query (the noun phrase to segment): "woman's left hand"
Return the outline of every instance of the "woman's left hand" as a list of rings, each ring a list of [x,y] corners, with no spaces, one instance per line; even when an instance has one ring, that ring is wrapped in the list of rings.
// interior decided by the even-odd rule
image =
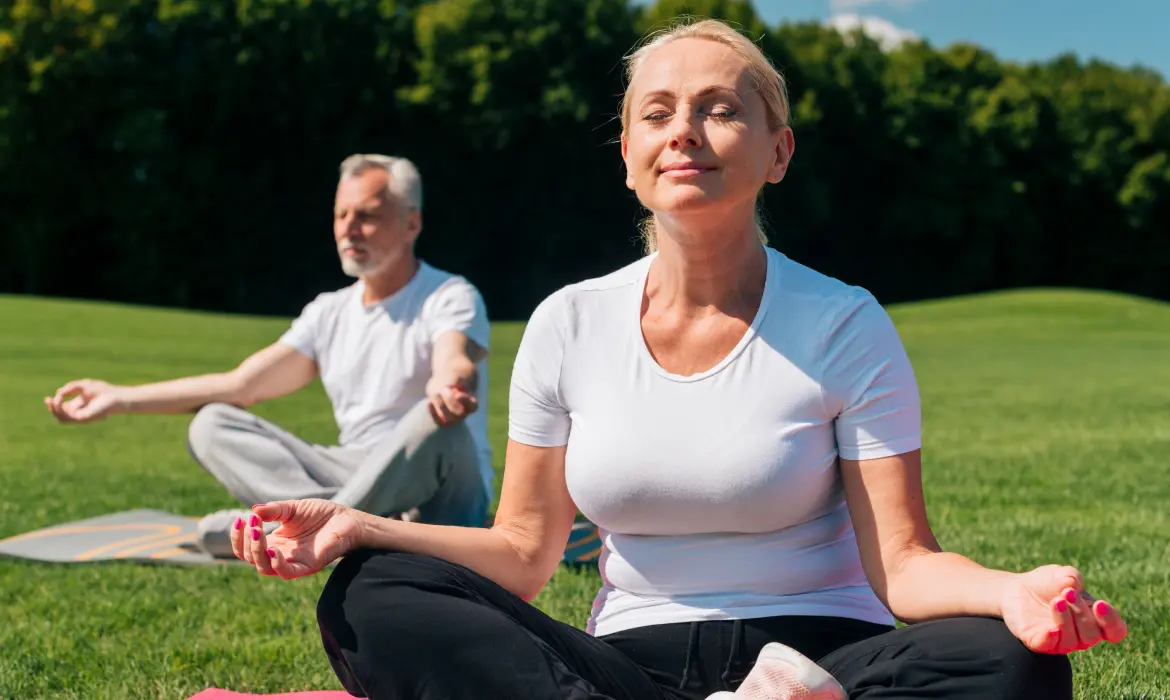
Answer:
[[[1031,650],[1043,653],[1064,654],[1089,648],[1102,641],[1117,643],[1127,636],[1127,625],[1117,610],[1103,600],[1097,600],[1085,591],[1082,576],[1074,567],[1047,565],[1016,576],[1008,587],[1002,606],[1002,617],[1009,629]]]

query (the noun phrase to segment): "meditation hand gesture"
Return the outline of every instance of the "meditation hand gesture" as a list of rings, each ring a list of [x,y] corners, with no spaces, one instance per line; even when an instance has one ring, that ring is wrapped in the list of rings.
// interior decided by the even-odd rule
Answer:
[[[426,390],[431,416],[439,426],[446,427],[457,424],[476,411],[478,407],[473,385],[463,382],[447,383],[435,377],[427,385]]]
[[[55,396],[44,398],[44,404],[60,423],[83,423],[101,420],[112,414],[118,407],[118,388],[103,381],[84,379],[69,382],[56,391]]]
[[[1104,601],[1097,600],[1085,591],[1082,577],[1074,567],[1047,565],[1020,575],[1004,599],[1002,615],[1005,623],[1015,636],[1034,652],[1061,654],[1087,649],[1102,641],[1119,642],[1127,635],[1127,625],[1116,609]]]
[[[324,499],[304,499],[292,501],[283,501],[254,506],[254,514],[247,523],[238,518],[234,524],[231,538],[234,555],[255,566],[261,574],[280,577],[287,580],[314,574],[356,547],[360,538],[361,526],[352,509]],[[278,528],[266,536],[263,531],[263,522],[280,522]]]

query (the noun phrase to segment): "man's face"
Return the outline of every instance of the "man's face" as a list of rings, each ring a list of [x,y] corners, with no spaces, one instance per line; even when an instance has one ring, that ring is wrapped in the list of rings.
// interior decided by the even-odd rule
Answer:
[[[408,260],[421,227],[421,216],[418,211],[409,209],[388,191],[389,173],[379,168],[371,168],[360,174],[339,182],[335,199],[334,220],[335,239],[343,270],[350,276],[362,277],[381,273]]]

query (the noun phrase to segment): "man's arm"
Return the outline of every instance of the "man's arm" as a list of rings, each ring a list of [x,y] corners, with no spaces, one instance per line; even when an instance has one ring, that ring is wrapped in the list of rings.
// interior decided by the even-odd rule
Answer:
[[[436,338],[432,352],[431,378],[428,382],[427,393],[431,406],[432,415],[440,425],[451,425],[464,419],[478,408],[477,395],[479,377],[476,365],[487,356],[487,350],[460,331],[450,330],[441,334]]]
[[[119,386],[96,380],[86,379],[70,382],[61,387],[52,398],[45,398],[45,404],[58,420],[65,423],[90,422],[121,413],[173,414],[190,412],[210,403],[226,403],[243,407],[282,396],[303,388],[315,378],[318,370],[315,362],[291,347],[276,343],[253,354],[230,372],[208,374],[137,386]]]

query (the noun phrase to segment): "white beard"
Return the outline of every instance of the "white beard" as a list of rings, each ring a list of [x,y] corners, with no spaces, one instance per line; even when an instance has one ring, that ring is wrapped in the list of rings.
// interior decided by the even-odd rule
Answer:
[[[345,248],[339,248],[338,251],[343,272],[349,276],[354,277],[359,277],[371,274],[377,272],[383,266],[380,261],[372,257],[363,260],[359,260],[345,255]]]
[[[376,269],[376,266],[369,264],[373,261],[360,261],[347,257],[341,257],[341,266],[344,273],[351,277],[360,277]]]

